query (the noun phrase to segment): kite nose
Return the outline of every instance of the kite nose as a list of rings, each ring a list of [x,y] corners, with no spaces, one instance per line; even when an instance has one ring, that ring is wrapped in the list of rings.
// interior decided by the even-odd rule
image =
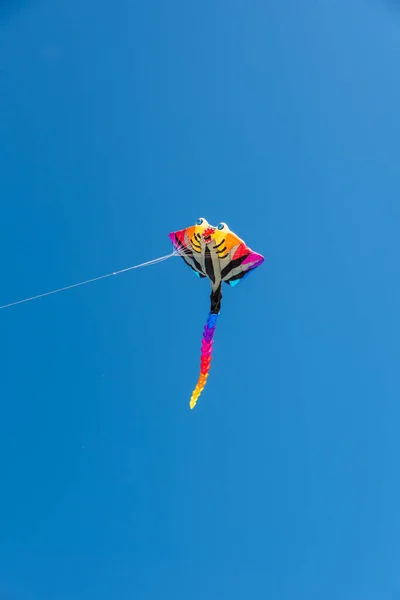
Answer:
[[[210,228],[205,229],[202,235],[205,242],[207,245],[211,240],[211,235],[215,232],[215,228],[212,227],[208,227]]]
[[[209,235],[210,235],[215,232],[215,228],[214,227],[210,227],[206,229],[205,229],[203,233],[204,238],[205,237]]]

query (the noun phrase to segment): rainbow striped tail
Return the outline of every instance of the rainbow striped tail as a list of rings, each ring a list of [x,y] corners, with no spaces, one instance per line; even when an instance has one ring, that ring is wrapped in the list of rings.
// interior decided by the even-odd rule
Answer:
[[[200,395],[205,387],[211,365],[213,340],[218,314],[210,312],[204,329],[201,350],[201,366],[199,378],[196,386],[192,393],[190,401],[190,408],[193,409]]]

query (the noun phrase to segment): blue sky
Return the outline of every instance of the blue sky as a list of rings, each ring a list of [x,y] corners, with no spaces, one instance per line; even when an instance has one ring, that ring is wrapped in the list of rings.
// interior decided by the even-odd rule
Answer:
[[[400,597],[399,366],[400,351],[399,254],[400,14],[386,3],[360,0],[316,1],[121,1],[112,7],[102,0],[30,0],[8,4],[0,15],[3,92],[0,99],[0,161],[2,304],[151,259],[169,252],[168,232],[190,225],[201,215],[213,223],[224,221],[266,259],[263,266],[236,288],[226,289],[217,330],[212,373],[194,412],[187,405],[198,375],[200,339],[208,311],[209,289],[177,259],[2,312],[0,455],[0,597],[12,600],[172,599],[389,600]]]

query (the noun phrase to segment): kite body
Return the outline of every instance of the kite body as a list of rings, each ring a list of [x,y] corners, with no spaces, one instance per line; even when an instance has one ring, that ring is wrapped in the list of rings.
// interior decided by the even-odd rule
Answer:
[[[171,240],[175,249],[194,273],[201,278],[207,278],[211,281],[210,312],[204,330],[201,351],[201,363],[199,379],[190,399],[190,409],[194,407],[206,383],[211,365],[213,340],[217,319],[220,312],[222,297],[222,283],[232,286],[236,285],[264,261],[264,257],[250,249],[237,235],[233,233],[225,223],[221,223],[216,227],[211,226],[204,218],[199,218],[195,225],[169,234]]]

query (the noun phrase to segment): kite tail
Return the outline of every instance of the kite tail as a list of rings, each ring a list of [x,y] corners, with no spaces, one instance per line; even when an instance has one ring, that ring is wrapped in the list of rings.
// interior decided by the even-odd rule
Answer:
[[[190,408],[193,409],[206,384],[211,366],[213,340],[216,327],[216,323],[218,318],[220,309],[222,296],[221,291],[221,284],[211,292],[211,310],[208,316],[206,324],[204,328],[201,349],[201,365],[199,378],[196,386],[192,393],[190,401]]]
[[[199,378],[196,386],[192,393],[190,401],[190,408],[193,409],[201,393],[205,387],[211,365],[213,340],[218,314],[214,314],[210,313],[204,328],[201,350],[201,365]]]

